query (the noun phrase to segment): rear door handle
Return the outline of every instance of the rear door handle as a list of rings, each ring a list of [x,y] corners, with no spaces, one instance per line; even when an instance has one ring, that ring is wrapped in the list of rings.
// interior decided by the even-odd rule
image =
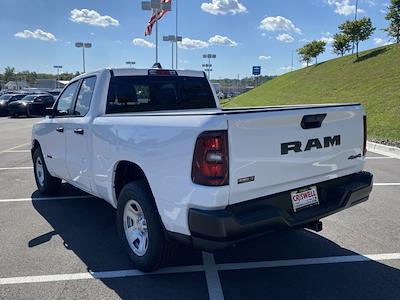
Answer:
[[[84,130],[80,128],[76,128],[78,129],[74,129],[74,133],[82,135],[84,134]]]
[[[58,127],[60,128],[56,128],[56,131],[62,133],[64,132],[64,128],[62,127]]]

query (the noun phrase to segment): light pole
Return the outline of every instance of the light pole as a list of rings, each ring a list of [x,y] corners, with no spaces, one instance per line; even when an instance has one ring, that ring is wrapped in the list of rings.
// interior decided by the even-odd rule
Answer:
[[[178,0],[176,0],[176,29],[175,36],[176,38],[175,42],[176,50],[176,60],[175,62],[176,66],[176,70],[178,70],[178,42],[181,41],[182,41],[182,37],[179,37],[178,34]],[[181,40],[178,40],[179,39]]]
[[[355,9],[355,16],[354,20],[357,21],[358,11],[359,2],[360,1],[356,0]],[[352,50],[352,54],[354,54],[355,47],[355,43],[353,40]]]
[[[215,59],[216,57],[216,55],[214,54],[204,54],[203,57],[204,58],[208,59],[208,65],[203,65],[203,67],[206,67],[205,71],[209,72],[208,73],[208,79],[211,80],[210,75],[211,70],[212,72],[211,66],[212,68],[211,59]]]
[[[156,63],[158,63],[158,25],[159,13],[164,10],[165,11],[171,11],[171,3],[161,3],[160,0],[151,0],[149,1],[142,1],[142,10],[151,10],[156,17]]]
[[[92,47],[92,44],[91,43],[77,42],[75,43],[75,47],[80,48],[84,49],[83,50],[83,73],[87,72],[85,70],[85,48],[87,48],[87,49]]]
[[[135,68],[133,66],[137,63],[133,61],[127,61],[126,64],[130,66],[131,68]]]
[[[163,36],[163,41],[171,42],[172,50],[172,69],[174,69],[174,44],[180,41],[182,41],[182,37],[173,35]],[[176,46],[176,51],[178,51],[178,49]]]
[[[63,67],[60,65],[55,65],[52,67],[57,69],[57,80],[55,84],[55,88],[57,89],[58,88],[59,74],[59,70]]]

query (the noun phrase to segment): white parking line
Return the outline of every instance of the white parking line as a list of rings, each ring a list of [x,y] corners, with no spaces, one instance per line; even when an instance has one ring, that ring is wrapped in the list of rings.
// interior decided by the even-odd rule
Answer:
[[[220,264],[218,267],[219,270],[230,270],[253,269],[264,268],[285,267],[315,265],[330,264],[341,263],[362,262],[375,261],[396,260],[400,260],[400,253],[390,253],[386,254],[362,255],[338,256],[328,257],[299,259],[283,260],[269,261],[259,262],[237,263]]]
[[[360,255],[340,256],[313,258],[282,260],[240,263],[215,264],[214,267],[210,260],[210,256],[203,254],[204,265],[173,267],[163,269],[149,273],[144,273],[135,269],[127,270],[110,271],[102,272],[92,272],[65,274],[14,277],[0,278],[0,285],[8,285],[28,283],[38,283],[60,281],[66,281],[88,279],[103,279],[152,275],[163,274],[189,273],[206,271],[207,283],[211,282],[212,285],[219,284],[214,281],[217,278],[213,278],[209,281],[208,276],[214,277],[217,271],[228,271],[248,269],[270,268],[299,266],[318,265],[342,263],[362,262],[396,260],[400,260],[400,253],[387,253],[385,254]],[[217,287],[212,293],[216,292],[219,288]],[[220,297],[217,292],[214,296]],[[210,269],[215,274],[211,275]],[[224,299],[222,298],[213,298],[216,299]]]
[[[0,154],[6,152],[14,150],[18,148],[19,148],[32,144],[29,142],[27,143],[25,143],[11,148],[1,151],[0,150]]]
[[[366,160],[374,160],[389,159],[393,159],[393,157],[366,157]]]
[[[52,197],[32,198],[26,198],[6,199],[0,199],[0,203],[19,202],[41,201],[63,200],[69,200],[93,198],[95,198],[94,196],[88,195],[85,195],[81,196],[68,196]]]
[[[202,254],[204,267],[205,271],[207,285],[209,297],[210,300],[220,300],[224,299],[224,297],[220,280],[216,264],[215,263],[214,255],[211,253],[203,252]]]
[[[400,183],[374,183],[374,186],[400,186]]]
[[[30,150],[7,150],[5,151],[1,152],[3,153],[29,153],[32,151]]]
[[[60,274],[52,275],[32,276],[14,277],[6,278],[0,278],[0,285],[20,284],[25,283],[41,283],[45,282],[66,281],[76,280],[91,279],[101,279],[118,278],[140,276],[152,275],[159,274],[171,274],[182,273],[199,272],[204,271],[204,267],[201,265],[192,266],[174,267],[162,269],[154,272],[149,273],[145,273],[135,269],[127,270],[110,271],[102,272],[90,272],[70,274]]]
[[[31,170],[34,168],[32,167],[9,167],[7,168],[0,168],[0,171],[17,170]]]

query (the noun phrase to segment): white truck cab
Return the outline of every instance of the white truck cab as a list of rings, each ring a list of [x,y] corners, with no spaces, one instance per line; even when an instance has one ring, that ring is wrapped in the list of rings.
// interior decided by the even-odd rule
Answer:
[[[128,253],[138,269],[149,271],[160,267],[176,241],[209,251],[231,246],[245,239],[265,233],[288,228],[303,227],[320,230],[322,218],[368,199],[372,186],[372,175],[363,171],[366,141],[366,126],[364,109],[358,104],[305,105],[230,109],[221,109],[218,99],[204,72],[155,69],[105,69],[81,75],[73,79],[60,94],[53,108],[46,111],[47,117],[32,128],[32,153],[35,177],[39,191],[45,194],[56,193],[62,180],[86,192],[103,199],[117,209],[118,230]]]

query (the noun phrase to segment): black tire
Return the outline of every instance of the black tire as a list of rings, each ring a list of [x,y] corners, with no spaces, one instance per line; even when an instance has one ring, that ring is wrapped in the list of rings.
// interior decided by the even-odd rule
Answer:
[[[149,272],[158,269],[167,264],[170,260],[176,256],[177,246],[174,242],[168,240],[165,236],[164,231],[153,197],[147,187],[146,183],[142,181],[137,181],[126,184],[119,195],[117,209],[117,225],[118,233],[125,248],[129,256],[137,269],[145,272]],[[124,223],[124,211],[125,207],[130,200],[134,200],[140,205],[147,223],[148,237],[148,246],[144,255],[142,256],[135,254],[131,247],[125,234]]]
[[[61,185],[61,179],[51,176],[46,167],[42,152],[40,148],[37,148],[34,152],[33,156],[34,174],[37,187],[40,193],[47,195],[52,195],[56,193],[60,189]],[[38,158],[42,164],[43,168],[43,176],[44,176],[43,180],[38,179],[37,164]]]

